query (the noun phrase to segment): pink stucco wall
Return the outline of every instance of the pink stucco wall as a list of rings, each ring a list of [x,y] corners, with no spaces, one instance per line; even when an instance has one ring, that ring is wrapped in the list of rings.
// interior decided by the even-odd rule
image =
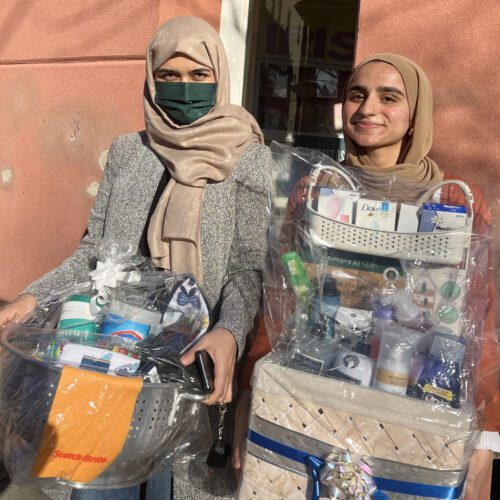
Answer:
[[[496,289],[500,290],[500,190],[500,159],[498,115],[500,96],[500,67],[498,63],[498,35],[500,31],[500,20],[497,0],[482,0],[478,3],[467,0],[447,0],[433,1],[407,0],[403,2],[394,0],[360,0],[359,29],[356,48],[356,62],[378,52],[394,52],[407,56],[423,67],[432,82],[434,97],[434,142],[431,155],[445,169],[476,183],[481,186],[491,206],[494,225],[494,247]],[[500,323],[500,307],[496,315]]]
[[[0,16],[0,299],[11,299],[29,282],[54,267],[73,251],[84,231],[89,210],[93,204],[107,149],[112,139],[117,135],[143,128],[142,95],[144,68],[143,56],[150,36],[157,26],[169,18],[179,15],[193,14],[204,18],[219,28],[221,0],[125,0],[113,2],[103,0],[24,2],[3,0]]]
[[[500,182],[500,166],[498,160],[498,104],[500,97],[500,66],[493,61],[498,57],[498,37],[500,22],[497,14],[498,4],[496,0],[484,0],[475,3],[468,0],[442,0],[438,2],[411,0],[400,2],[393,0],[361,0],[356,55],[357,62],[369,55],[379,52],[395,52],[406,56],[417,62],[425,70],[431,81],[434,93],[434,143],[432,155],[442,166],[464,176],[472,175],[477,182]]]

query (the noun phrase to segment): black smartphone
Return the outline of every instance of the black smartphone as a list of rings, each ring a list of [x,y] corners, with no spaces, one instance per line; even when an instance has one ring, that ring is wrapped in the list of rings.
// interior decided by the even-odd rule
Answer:
[[[214,388],[214,364],[212,359],[206,350],[195,351],[195,361],[200,379],[204,390],[209,393],[213,392]]]

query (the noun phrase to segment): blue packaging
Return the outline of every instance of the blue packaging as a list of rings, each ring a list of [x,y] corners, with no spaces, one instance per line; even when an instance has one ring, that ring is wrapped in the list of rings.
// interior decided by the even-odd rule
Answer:
[[[465,227],[467,220],[467,209],[463,206],[459,206],[434,203],[424,203],[421,212],[418,232],[450,231]]]
[[[115,335],[121,338],[133,341],[134,343],[143,340],[148,334],[150,329],[150,325],[131,320],[127,320],[117,315],[110,313],[108,313],[104,318],[102,326],[102,335]]]
[[[463,339],[450,334],[440,332],[436,332],[433,339],[429,354],[426,359],[425,364],[418,380],[416,389],[416,396],[427,401],[445,403],[454,408],[459,408],[460,404],[461,374],[465,348]]]

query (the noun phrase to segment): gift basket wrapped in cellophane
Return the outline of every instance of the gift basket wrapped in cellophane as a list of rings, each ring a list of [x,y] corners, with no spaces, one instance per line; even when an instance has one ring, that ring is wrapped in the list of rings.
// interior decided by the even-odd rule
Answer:
[[[206,408],[201,402],[207,397],[195,366],[185,368],[178,359],[201,338],[210,326],[210,313],[203,292],[191,276],[156,270],[148,260],[135,254],[126,243],[105,240],[99,248],[97,265],[87,281],[49,294],[23,324],[11,324],[2,331],[2,348],[0,366],[0,432],[3,462],[13,482],[43,488],[111,488],[137,484],[166,467],[184,474],[210,447],[211,439]]]
[[[388,198],[366,189],[353,169],[341,166],[318,151],[272,144],[275,167],[275,200],[264,283],[265,324],[274,351],[255,365],[249,427],[239,499],[364,498],[462,498],[467,472],[467,463],[478,435],[478,364],[488,302],[490,226],[484,204],[465,182],[444,180],[432,186],[405,186],[399,190],[397,178]],[[483,214],[475,209],[482,202]]]

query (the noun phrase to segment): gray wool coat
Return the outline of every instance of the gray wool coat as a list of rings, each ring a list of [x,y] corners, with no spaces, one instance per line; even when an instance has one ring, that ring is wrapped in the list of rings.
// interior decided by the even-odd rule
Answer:
[[[262,283],[261,273],[266,249],[266,235],[271,177],[271,156],[268,147],[252,143],[242,154],[227,179],[221,182],[207,184],[204,193],[201,220],[201,237],[204,278],[203,290],[212,309],[216,327],[226,328],[235,335],[240,355],[243,351],[246,334],[251,330],[260,302]],[[31,293],[40,301],[53,291],[88,280],[88,273],[95,268],[96,249],[103,238],[113,238],[128,241],[138,248],[143,244],[150,216],[165,183],[165,166],[148,145],[145,133],[141,132],[118,137],[112,143],[95,203],[90,213],[86,233],[75,253],[58,267],[30,285],[24,292]],[[232,496],[235,486],[230,466],[206,484],[196,486],[182,478],[175,478],[174,500],[213,499]],[[50,498],[60,500],[69,498],[71,491],[46,491]],[[216,409],[210,408],[211,425],[214,430],[218,422]],[[231,422],[226,422],[224,435],[230,441]]]
[[[204,278],[203,288],[215,319],[214,327],[222,327],[233,332],[241,354],[247,332],[251,329],[258,309],[261,293],[261,272],[264,261],[271,159],[269,149],[261,144],[251,144],[242,154],[227,179],[218,183],[208,183],[204,193],[201,221],[201,237]],[[86,233],[75,253],[59,266],[30,285],[23,291],[32,294],[40,301],[52,291],[88,280],[88,273],[95,268],[97,246],[102,239],[111,238],[128,241],[137,248],[144,239],[150,215],[154,209],[154,199],[161,192],[160,182],[166,171],[163,163],[148,145],[145,133],[141,132],[118,137],[112,143],[94,206],[91,210]]]

